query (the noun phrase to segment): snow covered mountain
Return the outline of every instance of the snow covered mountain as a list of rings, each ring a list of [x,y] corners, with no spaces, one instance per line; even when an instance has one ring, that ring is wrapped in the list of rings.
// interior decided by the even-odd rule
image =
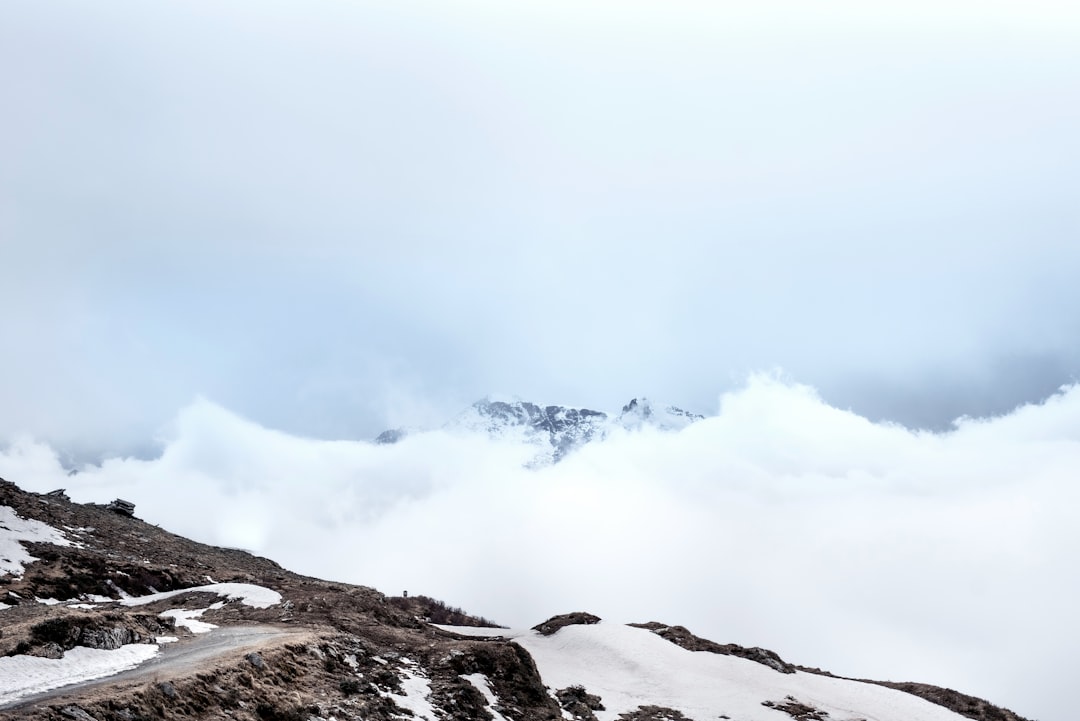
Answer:
[[[601,411],[553,405],[541,406],[518,398],[500,399],[489,397],[477,402],[444,425],[443,430],[461,433],[482,433],[492,438],[517,441],[535,446],[538,452],[529,465],[544,465],[558,462],[571,452],[592,441],[602,439],[615,429],[638,430],[648,427],[663,431],[677,431],[704,417],[673,406],[655,406],[646,398],[635,398],[625,405],[617,415]],[[378,444],[395,443],[410,434],[404,429],[394,429],[383,432],[375,440]]]
[[[710,642],[677,625],[608,623],[585,612],[555,616],[531,629],[507,630],[423,596],[389,598],[372,589],[299,576],[266,559],[181,538],[132,516],[128,504],[75,504],[61,492],[34,495],[0,479],[0,718],[64,721],[122,721],[227,718],[243,721],[684,721],[783,721],[788,718],[821,721],[1026,721],[1014,713],[954,691],[921,684],[894,684],[846,679],[788,663],[771,650]]]
[[[567,716],[578,721],[732,719],[743,721],[777,721],[784,718],[845,721],[889,721],[958,721],[958,713],[914,695],[880,685],[776,667],[735,655],[688,650],[646,627],[598,622],[566,624],[549,635],[542,630],[513,630],[442,627],[465,636],[487,635],[512,640],[526,649],[533,658],[545,683],[557,692]]]

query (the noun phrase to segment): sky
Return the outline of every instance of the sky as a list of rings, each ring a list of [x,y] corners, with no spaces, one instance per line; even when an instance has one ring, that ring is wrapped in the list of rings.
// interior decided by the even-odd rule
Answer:
[[[760,474],[776,503],[811,503],[832,519],[848,504],[883,519],[896,489],[873,484],[878,476],[957,478],[965,491],[940,502],[983,526],[994,502],[1040,503],[1069,485],[1048,469],[1048,481],[1018,462],[988,468],[971,449],[942,464],[919,455],[987,424],[1002,436],[979,436],[990,458],[1032,417],[1075,382],[1080,366],[1080,205],[1080,10],[1065,2],[755,2],[530,2],[384,3],[317,0],[81,3],[13,0],[0,7],[0,379],[0,448],[5,458],[41,457],[40,478],[11,477],[26,486],[52,482],[55,462],[90,479],[112,467],[144,469],[140,508],[184,492],[166,462],[187,439],[200,439],[188,470],[209,498],[243,499],[234,543],[269,549],[262,519],[275,517],[279,477],[249,478],[237,453],[212,436],[224,427],[261,437],[246,449],[291,448],[293,478],[323,477],[340,493],[370,464],[395,466],[364,486],[353,521],[366,530],[410,498],[464,505],[473,490],[401,449],[368,461],[363,441],[390,427],[434,428],[490,392],[609,411],[642,394],[722,420],[733,397],[770,407],[759,390],[762,376],[846,420],[832,441],[844,467],[865,468],[855,426],[902,440],[882,448],[864,497],[803,499],[782,478],[817,476],[814,444],[751,437],[719,422],[718,448],[738,459],[765,444],[787,470]],[[552,489],[580,485],[601,498],[635,469],[610,448],[633,449],[607,445],[594,464],[552,473]],[[517,478],[505,449],[462,450],[457,439],[439,452]],[[1069,457],[1075,426],[1051,414],[1038,426],[1056,450],[1036,466]],[[502,606],[447,583],[448,602],[476,601],[477,613],[525,616],[528,600]],[[1063,531],[1059,543],[1021,545],[1058,559],[1077,540]],[[192,512],[165,525],[220,538]],[[599,546],[605,534],[580,517],[582,547]],[[921,542],[893,549],[898,564],[934,538],[930,521]],[[641,508],[616,507],[609,523],[622,530]],[[911,609],[907,627],[933,628],[932,613]],[[984,488],[958,459],[999,479]],[[701,467],[721,472],[709,453],[688,453]],[[796,537],[802,519],[777,539],[776,554]],[[837,530],[887,541],[879,527]],[[658,474],[643,482],[648,493],[668,493]],[[1020,564],[1010,586],[1040,575]],[[890,651],[925,637],[888,638]],[[505,507],[536,499],[509,493]]]

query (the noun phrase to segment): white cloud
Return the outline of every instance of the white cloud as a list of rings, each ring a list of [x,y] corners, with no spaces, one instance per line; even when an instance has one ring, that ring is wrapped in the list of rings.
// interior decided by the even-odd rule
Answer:
[[[999,418],[961,421],[949,434],[916,433],[895,425],[876,424],[823,403],[812,389],[759,375],[741,390],[722,396],[718,413],[676,434],[629,431],[583,449],[556,466],[534,471],[521,468],[530,450],[444,431],[417,434],[394,446],[303,439],[260,427],[204,400],[181,412],[159,459],[112,459],[68,479],[49,448],[23,439],[0,454],[0,475],[36,491],[66,485],[76,501],[105,501],[119,495],[137,503],[140,517],[206,542],[246,547],[301,572],[375,586],[387,593],[427,593],[507,623],[531,625],[554,613],[583,608],[615,620],[658,620],[681,624],[716,640],[772,647],[790,660],[856,676],[923,681],[960,688],[1041,718],[1059,718],[1070,707],[1065,672],[1079,638],[1070,602],[1080,591],[1072,569],[1080,537],[1071,514],[1080,498],[1073,476],[1080,459],[1080,386],[1071,386],[1042,404],[1026,406]]]

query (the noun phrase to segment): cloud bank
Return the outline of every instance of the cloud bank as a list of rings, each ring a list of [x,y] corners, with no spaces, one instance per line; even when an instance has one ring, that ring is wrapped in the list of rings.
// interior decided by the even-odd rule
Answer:
[[[792,662],[821,666],[839,674],[894,680],[919,680],[958,688],[1042,719],[1064,719],[1071,706],[1072,662],[1080,633],[1073,619],[1080,583],[1073,571],[1080,533],[1073,517],[1080,498],[1074,472],[1080,465],[1080,386],[1068,386],[1047,400],[992,419],[961,419],[946,433],[915,432],[831,407],[810,388],[760,375],[739,390],[722,396],[716,413],[678,433],[627,431],[586,447],[553,468],[523,469],[533,449],[468,435],[422,432],[392,446],[301,438],[262,427],[204,399],[185,407],[165,434],[162,454],[151,461],[117,457],[68,477],[52,448],[28,438],[12,440],[0,455],[0,475],[36,492],[66,486],[74,500],[103,502],[118,496],[135,501],[139,517],[205,542],[247,548],[300,572],[374,586],[387,593],[424,592],[510,625],[531,625],[555,613],[584,608],[612,620],[677,622],[718,641],[770,647]]]

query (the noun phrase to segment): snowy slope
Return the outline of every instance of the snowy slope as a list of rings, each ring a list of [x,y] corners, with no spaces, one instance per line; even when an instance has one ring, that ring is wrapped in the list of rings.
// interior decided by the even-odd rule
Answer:
[[[872,684],[800,672],[784,674],[748,659],[684,649],[644,629],[603,622],[593,625],[570,625],[547,637],[533,631],[444,627],[462,635],[510,637],[530,652],[546,685],[553,691],[580,685],[590,694],[598,695],[605,709],[595,711],[598,721],[609,721],[645,705],[672,709],[695,721],[713,721],[721,717],[746,721],[782,721],[794,715],[777,707],[797,703],[818,711],[818,715],[805,717],[840,721],[959,721],[965,717],[910,694]]]

